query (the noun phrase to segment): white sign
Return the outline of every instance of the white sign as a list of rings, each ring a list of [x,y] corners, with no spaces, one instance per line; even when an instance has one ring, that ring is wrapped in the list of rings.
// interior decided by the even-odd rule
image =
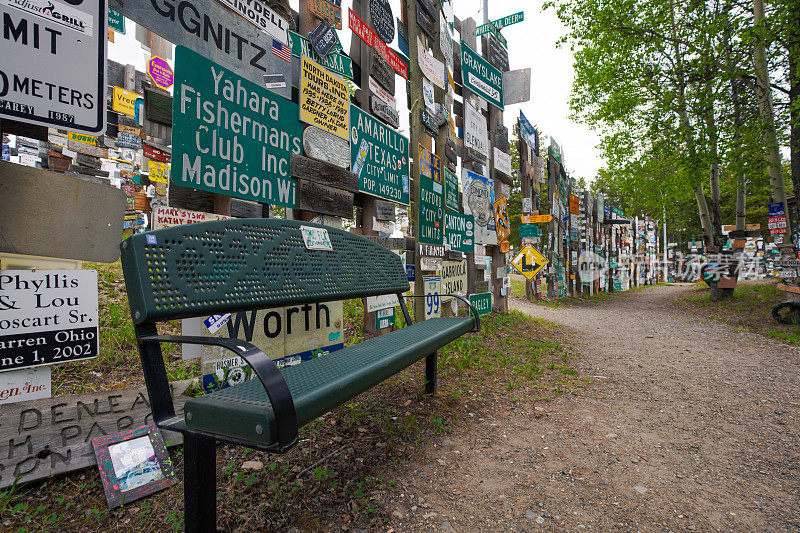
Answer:
[[[425,78],[422,79],[423,98],[425,109],[432,115],[436,115],[437,111],[437,107],[435,101],[433,84]]]
[[[213,315],[202,321],[209,333],[214,334],[224,325],[230,320],[230,313],[222,315]]]
[[[0,272],[0,372],[7,370],[68,362],[97,356],[99,348],[99,334],[97,273],[93,270],[6,270]]]
[[[529,197],[523,197],[522,200],[522,211],[527,214],[532,212],[532,199]]]
[[[104,132],[106,127],[106,79],[105,75],[107,36],[106,5],[104,0],[82,2],[53,0],[0,0],[0,10],[2,14],[4,43],[0,59],[0,116],[31,123],[68,129],[72,131],[90,133]]]
[[[395,97],[387,91],[381,86],[370,76],[369,79],[369,86],[370,92],[386,103],[392,108],[396,108],[397,105]]]
[[[153,210],[153,230],[160,229],[174,226],[201,222],[214,221],[230,219],[231,217],[223,215],[187,210],[173,207],[159,206]]]
[[[453,52],[453,45],[449,25],[446,20],[443,12],[439,12],[440,28],[440,47],[445,59],[445,62],[450,72],[452,72],[454,63]]]
[[[393,308],[399,304],[396,294],[388,294],[387,295],[373,296],[367,297],[367,312],[373,312],[384,309]]]
[[[441,276],[423,276],[425,299],[425,319],[438,318],[441,316],[441,301],[440,297],[441,291]]]
[[[16,370],[0,373],[0,405],[13,403],[17,402],[47,398],[51,396],[51,366],[44,366],[44,367]]]
[[[443,261],[441,258],[427,257],[420,257],[420,266],[421,270],[426,271],[438,271],[442,269],[442,265]]]
[[[474,107],[468,99],[465,99],[464,105],[465,121],[464,142],[465,146],[472,148],[476,150],[485,156],[489,158],[489,141],[486,121],[480,111]]]
[[[258,0],[219,0],[226,6],[250,22],[263,31],[276,38],[284,44],[288,44],[287,30],[289,29],[289,22],[267,6],[266,2],[262,2]]]
[[[307,226],[301,226],[301,231],[306,248],[310,250],[321,250],[332,251],[333,249],[327,229]]]
[[[429,53],[419,38],[417,38],[418,46],[418,63],[421,70],[426,77],[437,86],[443,90],[445,87],[445,80],[444,63],[434,58],[432,54]]]
[[[389,234],[393,233],[394,229],[394,224],[390,221],[380,221],[373,217],[373,222],[372,227],[373,231],[376,231]]]
[[[494,168],[505,175],[510,177],[512,176],[511,163],[511,155],[503,152],[496,147],[494,149]]]

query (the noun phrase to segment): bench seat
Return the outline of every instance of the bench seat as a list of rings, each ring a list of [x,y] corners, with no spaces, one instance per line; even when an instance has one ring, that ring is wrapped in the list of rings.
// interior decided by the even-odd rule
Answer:
[[[408,366],[475,328],[474,318],[456,318],[431,319],[411,325],[382,336],[365,341],[325,356],[281,369],[295,405],[298,427],[303,426],[326,412],[390,377]],[[276,439],[274,419],[270,402],[260,380],[254,379],[187,401],[183,409],[186,427],[191,431],[216,436],[220,441],[237,442],[261,448],[273,445]]]

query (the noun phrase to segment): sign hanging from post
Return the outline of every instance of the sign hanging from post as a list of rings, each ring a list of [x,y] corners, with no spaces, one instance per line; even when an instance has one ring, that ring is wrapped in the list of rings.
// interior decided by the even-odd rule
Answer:
[[[504,110],[503,89],[503,79],[502,72],[493,66],[486,60],[469,47],[467,43],[461,40],[461,52],[462,80],[465,87],[485,99],[500,110]]]
[[[106,130],[106,79],[107,13],[105,0],[66,3],[56,0],[29,0],[17,2],[7,0],[0,3],[4,32],[3,50],[0,56],[0,116],[24,122],[88,133],[100,133]]]
[[[148,62],[148,72],[155,85],[160,88],[167,90],[174,84],[174,72],[167,61],[157,56],[153,56]]]
[[[302,152],[302,130],[298,119],[298,106],[268,90],[225,69],[184,46],[177,46],[176,51],[176,82],[173,110],[175,125],[172,134],[172,153],[171,180],[179,185],[259,202],[296,208],[296,182],[290,176],[290,155]],[[206,109],[219,110],[207,114]]]
[[[301,59],[300,86],[300,120],[323,129],[344,139],[348,139],[350,103],[348,86],[344,81],[331,74],[322,66],[304,55]]]
[[[486,292],[488,293],[474,294],[469,295],[469,303],[475,310],[478,315],[490,314],[492,310],[492,296],[491,292]]]

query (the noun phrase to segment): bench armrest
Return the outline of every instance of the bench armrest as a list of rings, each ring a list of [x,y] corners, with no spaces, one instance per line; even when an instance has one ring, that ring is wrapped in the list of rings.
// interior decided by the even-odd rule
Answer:
[[[219,346],[233,352],[247,362],[255,372],[266,392],[272,405],[276,427],[278,442],[268,450],[283,454],[298,443],[298,429],[297,418],[294,403],[287,384],[274,362],[262,351],[250,343],[236,339],[210,337],[163,335],[140,336],[140,342],[161,342]]]
[[[465,303],[471,311],[475,326],[472,332],[480,332],[480,321],[479,316],[473,306],[463,297],[457,294],[443,294],[445,295],[440,295],[440,299],[443,296],[450,296],[458,299]],[[398,297],[417,298],[423,298],[428,295],[418,295],[398,294]],[[405,304],[401,301],[401,306],[405,312]],[[406,319],[408,324],[408,316]]]

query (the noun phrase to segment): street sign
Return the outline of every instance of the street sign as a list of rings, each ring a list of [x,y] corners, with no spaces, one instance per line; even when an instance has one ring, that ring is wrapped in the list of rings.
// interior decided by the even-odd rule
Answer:
[[[491,31],[491,28],[498,30],[503,28],[523,21],[524,19],[524,11],[521,11],[497,20],[481,25],[476,28],[476,35],[479,36]]]
[[[359,177],[359,190],[374,196],[406,205],[409,205],[409,159],[408,152],[409,142],[407,138],[382,123],[355,105],[351,105],[350,157],[352,172]]]
[[[34,0],[16,1],[7,0],[0,3],[5,38],[0,59],[0,117],[39,125],[62,128],[87,133],[103,133],[106,128],[106,73],[107,17],[105,0],[91,2],[71,1],[55,5],[48,0]]]
[[[553,217],[549,214],[545,214],[541,215],[522,215],[521,217],[523,224],[547,223],[551,221]]]
[[[512,266],[529,280],[534,278],[549,261],[537,250],[531,246],[524,246],[511,262]]]
[[[530,238],[539,237],[540,235],[539,229],[538,225],[534,224],[524,224],[519,227],[519,234],[520,238]]]
[[[450,301],[454,298],[448,295],[456,294],[460,296],[466,295],[467,289],[467,263],[465,259],[458,261],[443,261],[441,272],[441,292],[440,297],[442,302]]]
[[[420,179],[419,218],[419,231],[418,242],[421,244],[430,244],[441,245],[443,242],[443,188],[442,184],[432,180],[421,174]]]
[[[296,183],[290,176],[290,155],[302,153],[302,128],[297,118],[299,113],[297,105],[227,70],[184,46],[177,46],[176,51],[176,82],[173,114],[175,118],[175,126],[172,137],[174,161],[171,170],[171,181],[179,185],[259,202],[291,207],[296,207]],[[208,123],[203,115],[196,112],[201,105],[205,107],[225,109],[230,117],[247,118],[248,130],[238,129],[236,134],[231,128],[234,120]],[[249,102],[259,102],[254,111]]]
[[[474,228],[475,230],[474,217],[471,215],[466,215],[459,213],[455,213],[445,210],[444,215],[445,237],[445,243],[449,246],[451,250],[459,252],[470,253],[474,252]]]
[[[492,310],[492,295],[489,291],[485,293],[469,295],[469,302],[478,315],[490,314]]]
[[[122,34],[125,34],[125,22],[124,16],[120,13],[112,9],[108,9],[108,27]]]
[[[394,40],[395,31],[393,14],[390,6],[388,0],[369,0],[370,12],[373,27],[376,33],[382,41],[388,44]]]
[[[465,213],[473,215],[475,219],[475,244],[498,244],[493,208],[494,198],[494,180],[462,168],[463,206]]]
[[[348,85],[325,69],[323,66],[304,55],[301,59],[300,78],[300,119],[304,122],[321,128],[344,139],[348,139],[349,117],[350,106]]]

